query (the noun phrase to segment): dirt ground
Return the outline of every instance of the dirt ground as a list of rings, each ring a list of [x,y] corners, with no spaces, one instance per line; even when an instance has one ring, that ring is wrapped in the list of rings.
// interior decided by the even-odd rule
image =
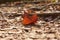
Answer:
[[[21,22],[21,20],[23,20],[22,16],[18,16],[17,18],[17,16],[13,16],[14,13],[20,14],[20,12],[19,8],[11,7],[12,8],[9,7],[5,8],[7,7],[3,7],[1,8],[0,9],[0,40],[60,40],[60,15],[56,15],[52,16],[51,15],[49,16],[45,16],[39,17],[38,21],[37,21],[36,25],[30,25],[24,26]],[[11,16],[12,16],[12,17],[11,18]]]

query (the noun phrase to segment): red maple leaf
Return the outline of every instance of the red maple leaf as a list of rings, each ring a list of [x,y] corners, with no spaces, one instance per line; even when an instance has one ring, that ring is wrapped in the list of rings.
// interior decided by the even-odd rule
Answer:
[[[22,24],[23,23],[25,25],[31,24],[35,24],[36,23],[38,18],[37,14],[35,14],[31,16],[28,15],[30,14],[25,13],[23,16]]]

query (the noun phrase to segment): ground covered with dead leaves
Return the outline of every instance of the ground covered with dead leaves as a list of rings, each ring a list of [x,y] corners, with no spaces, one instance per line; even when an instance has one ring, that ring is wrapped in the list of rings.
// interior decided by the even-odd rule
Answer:
[[[0,9],[0,40],[60,40],[60,15],[56,15],[52,16],[51,15],[49,16],[45,16],[39,17],[38,21],[37,21],[36,25],[30,25],[24,26],[21,22],[21,20],[23,20],[22,16],[18,16],[17,18],[17,16],[13,16],[14,13],[21,14],[20,9],[20,7],[16,8],[12,7],[9,7],[5,8],[7,7],[3,7],[1,8]],[[12,17],[11,18],[11,16],[12,16]]]

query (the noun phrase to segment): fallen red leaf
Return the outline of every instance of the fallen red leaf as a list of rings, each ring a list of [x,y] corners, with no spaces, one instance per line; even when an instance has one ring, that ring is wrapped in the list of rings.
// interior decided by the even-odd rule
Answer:
[[[36,23],[38,18],[37,14],[35,14],[31,16],[28,15],[30,14],[25,13],[23,16],[23,21],[21,22],[25,25],[32,24]]]

